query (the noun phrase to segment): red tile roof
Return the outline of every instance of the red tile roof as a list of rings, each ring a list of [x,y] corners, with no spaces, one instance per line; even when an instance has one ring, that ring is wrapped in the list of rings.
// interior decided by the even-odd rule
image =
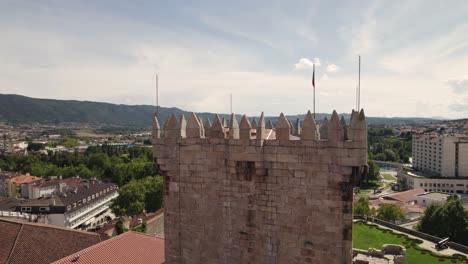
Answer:
[[[419,189],[414,189],[402,192],[395,193],[387,195],[382,198],[386,199],[395,200],[405,202],[411,201],[415,200],[415,196],[420,194],[427,193],[423,190],[425,189],[417,188]]]
[[[0,219],[0,263],[9,263],[13,264],[20,263],[50,263],[70,254],[98,243],[103,240],[98,234],[70,229],[41,224],[35,224],[27,222],[21,222],[10,220]]]
[[[13,179],[16,184],[20,184],[32,182],[38,180],[42,179],[40,178],[35,176],[27,175],[20,175],[13,178]]]
[[[369,200],[369,206],[378,209],[378,207],[382,204],[394,204],[400,207],[404,213],[423,213],[425,209],[424,207],[417,205],[412,204],[408,204],[404,202],[392,200],[388,200],[379,199],[375,200]]]
[[[66,184],[66,186],[73,187],[79,187],[82,180],[80,178],[76,178],[72,177],[73,178],[59,179],[47,180],[41,183],[40,186],[40,187],[44,187],[62,184]]]
[[[164,240],[150,235],[131,231],[125,233],[85,249],[77,252],[59,260],[53,263],[57,264],[75,263],[80,264],[92,264],[96,263],[105,264],[110,263],[108,264],[130,263],[134,264],[143,263],[150,263],[159,264],[163,263],[165,259],[164,246]]]

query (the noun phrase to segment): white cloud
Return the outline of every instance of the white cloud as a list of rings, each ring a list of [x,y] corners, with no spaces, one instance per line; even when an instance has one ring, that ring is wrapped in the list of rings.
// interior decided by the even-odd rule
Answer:
[[[456,78],[452,78],[446,81],[451,88],[452,88],[455,93],[464,93],[468,91],[468,75],[464,76],[463,76]]]
[[[323,74],[323,77],[322,75],[321,79],[327,81],[325,80],[329,80],[329,78],[327,74]]]
[[[298,63],[295,64],[295,69],[300,70],[308,69],[312,69],[314,64],[315,64],[316,67],[320,67],[321,65],[320,59],[319,58],[315,58],[311,60],[310,60],[306,58],[301,58]]]
[[[340,67],[334,64],[328,64],[326,68],[326,71],[330,73],[334,73],[340,71]]]

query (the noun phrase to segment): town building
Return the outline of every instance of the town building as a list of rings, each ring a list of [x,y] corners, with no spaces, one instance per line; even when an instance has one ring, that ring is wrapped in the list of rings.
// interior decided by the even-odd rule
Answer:
[[[78,177],[74,177],[62,179],[61,177],[57,178],[49,178],[48,180],[42,179],[26,183],[21,184],[21,197],[28,199],[36,199],[42,197],[46,197],[55,194],[61,193],[66,191],[66,189],[74,188],[79,187],[83,180]]]
[[[422,188],[427,192],[441,192],[455,194],[468,194],[468,178],[457,178],[439,177],[433,176],[424,172],[417,171],[410,167],[404,167],[398,172],[397,177],[398,181],[403,188],[403,189],[407,189]]]
[[[413,135],[412,144],[413,157],[412,158],[413,163],[412,167],[404,166],[399,172],[397,176],[399,182],[404,189],[422,188],[427,192],[440,192],[458,194],[468,194],[468,136],[463,134],[452,134],[434,133],[425,133]]]
[[[55,264],[65,264],[69,263],[92,264],[96,263],[105,264],[126,264],[130,263],[135,264],[148,264],[146,263],[160,264],[164,263],[165,257],[164,240],[160,238],[151,235],[130,231],[76,252],[52,263]]]
[[[7,197],[19,198],[22,197],[22,187],[21,189],[22,184],[26,184],[38,181],[38,180],[42,180],[42,178],[34,176],[33,176],[28,173],[28,174],[24,175],[20,174],[6,174],[6,175],[0,182],[3,186],[0,186],[3,190],[2,193]]]
[[[414,202],[415,204],[420,205],[426,207],[432,204],[445,204],[449,198],[453,196],[453,195],[445,193],[439,192],[427,192],[429,193],[419,194],[415,196],[416,200]]]
[[[89,247],[103,241],[102,237],[98,234],[70,229],[63,228],[47,225],[0,218],[0,263],[19,264],[27,263],[44,264],[53,262],[81,250]]]
[[[111,183],[105,183],[89,180],[83,180],[78,187],[69,187],[62,189],[62,192],[45,196],[40,198],[27,200],[16,206],[16,211],[33,215],[36,217],[41,217],[45,218],[44,222],[53,225],[70,228],[86,230],[94,228],[111,220],[115,217],[110,210],[110,204],[118,195],[118,186]]]
[[[412,144],[412,150],[413,168],[417,170],[429,173],[435,176],[449,178],[468,177],[468,135],[435,133],[425,133],[423,134],[417,134],[413,135]]]

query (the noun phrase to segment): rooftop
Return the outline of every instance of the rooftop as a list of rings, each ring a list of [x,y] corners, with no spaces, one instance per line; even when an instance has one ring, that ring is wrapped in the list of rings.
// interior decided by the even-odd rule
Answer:
[[[98,234],[70,229],[62,228],[49,225],[20,222],[12,220],[0,219],[0,263],[9,263],[13,264],[20,263],[50,263],[82,249],[89,247],[102,241],[101,237]]]
[[[75,189],[71,189],[59,195],[54,195],[50,197],[27,200],[27,202],[22,203],[21,206],[47,206],[51,205],[60,206],[64,206],[73,205],[75,202],[77,207],[73,206],[70,210],[70,212],[78,209],[88,204],[81,202],[85,199],[108,188],[111,189],[104,194],[104,192],[102,193],[102,197],[106,196],[116,191],[118,188],[116,184],[110,183],[94,182],[92,181],[88,183],[82,183]]]
[[[438,192],[428,192],[430,193],[426,193],[418,195],[416,196],[422,197],[426,197],[431,199],[440,200],[447,200],[447,198],[451,196],[450,194]]]
[[[130,231],[74,253],[53,263],[56,264],[74,263],[87,264],[92,264],[96,263],[107,264],[132,263],[136,264],[141,263],[153,263],[158,264],[163,263],[165,259],[164,240],[150,235],[131,231]]]
[[[27,175],[20,175],[13,178],[13,179],[16,184],[20,184],[32,182],[38,180],[42,179],[40,178],[35,176]]]
[[[408,202],[414,200],[415,200],[415,196],[418,195],[426,193],[423,188],[417,188],[419,189],[414,189],[406,191],[390,194],[383,197],[385,199],[395,200],[397,201]]]

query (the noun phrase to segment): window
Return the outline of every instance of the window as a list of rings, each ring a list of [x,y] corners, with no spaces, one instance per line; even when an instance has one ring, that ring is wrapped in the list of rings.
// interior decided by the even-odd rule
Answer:
[[[76,208],[77,204],[75,203],[73,203],[73,208]]]
[[[93,199],[95,199],[95,195],[94,194],[90,197]]]
[[[87,199],[88,202],[91,201],[91,197],[89,195]]]
[[[21,207],[21,211],[24,212],[30,212],[31,211],[31,207]]]
[[[71,205],[68,205],[67,207],[67,211],[70,210],[71,210]]]
[[[84,204],[85,202],[86,204],[86,198],[85,198],[82,200]]]

